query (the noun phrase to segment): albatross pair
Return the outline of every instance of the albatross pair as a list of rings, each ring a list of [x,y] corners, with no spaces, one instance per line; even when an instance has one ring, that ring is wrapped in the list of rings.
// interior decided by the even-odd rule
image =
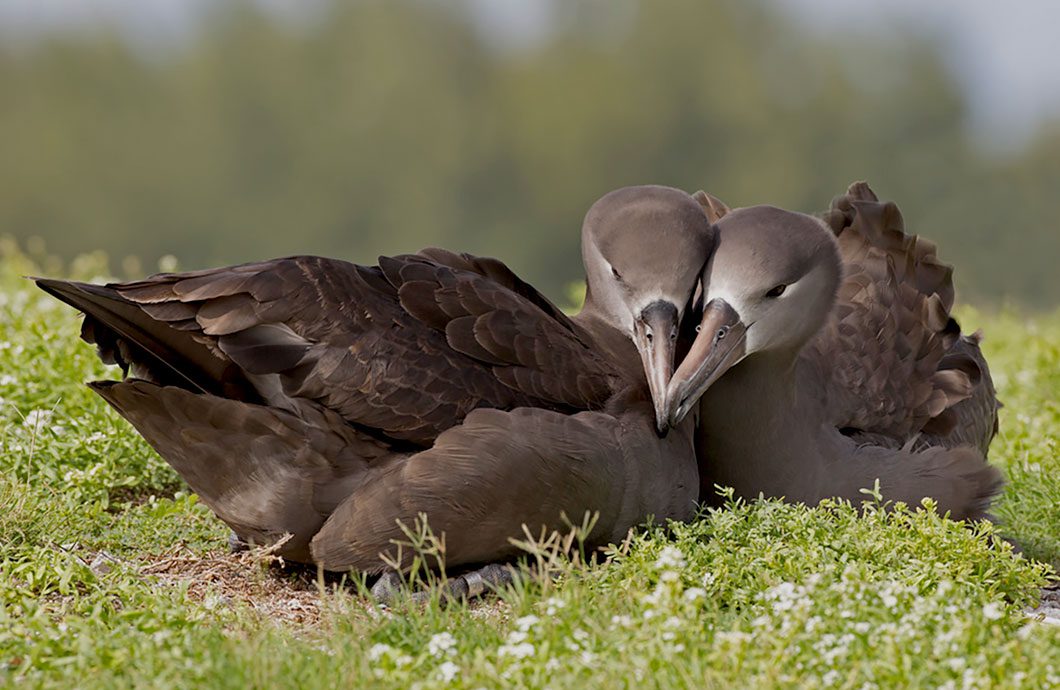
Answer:
[[[996,419],[985,363],[949,317],[950,276],[928,244],[903,234],[896,209],[878,204],[865,187],[854,187],[831,213],[832,229],[815,219],[764,206],[730,211],[713,197],[661,187],[633,187],[607,194],[588,211],[581,236],[588,294],[582,312],[569,318],[498,261],[432,249],[413,256],[384,257],[372,268],[312,256],[99,286],[40,278],[40,287],[86,313],[81,336],[128,374],[124,381],[92,384],[188,482],[210,508],[243,539],[268,544],[290,534],[279,554],[333,570],[378,571],[420,513],[445,540],[448,567],[486,563],[511,556],[524,529],[557,529],[591,511],[599,515],[587,543],[617,541],[646,518],[687,520],[716,483],[734,486],[743,495],[769,494],[809,501],[832,494],[857,499],[857,491],[880,477],[886,497],[913,502],[930,495],[957,517],[979,517],[998,483],[983,455]],[[702,326],[671,381],[682,321]]]

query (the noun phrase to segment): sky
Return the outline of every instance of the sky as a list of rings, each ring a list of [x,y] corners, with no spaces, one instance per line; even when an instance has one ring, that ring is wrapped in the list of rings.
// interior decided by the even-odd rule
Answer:
[[[972,106],[973,131],[989,136],[997,147],[1018,146],[1043,122],[1060,116],[1060,0],[1017,0],[1005,3],[990,0],[769,0],[810,29],[832,32],[849,26],[853,30],[886,31],[904,23],[936,35],[948,63],[966,90]],[[1,0],[0,5],[0,40],[10,44],[30,41],[43,33],[96,24],[116,24],[145,45],[177,44],[194,27],[196,17],[215,0]],[[472,6],[480,26],[502,46],[515,49],[532,44],[548,32],[552,0],[452,0]],[[275,12],[297,18],[313,0],[254,0]]]

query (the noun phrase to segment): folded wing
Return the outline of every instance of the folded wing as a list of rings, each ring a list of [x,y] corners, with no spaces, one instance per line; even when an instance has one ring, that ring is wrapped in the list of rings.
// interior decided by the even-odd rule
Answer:
[[[616,372],[596,353],[574,323],[498,261],[429,249],[421,254],[381,259],[379,267],[366,267],[330,259],[304,256],[189,273],[159,275],[139,281],[101,286],[39,278],[38,286],[86,313],[81,337],[97,344],[103,359],[144,380],[294,411],[302,400],[313,401],[367,432],[388,440],[424,447],[478,406],[510,409],[526,405],[564,411],[599,409],[611,394]]]
[[[905,232],[901,213],[893,203],[881,203],[865,183],[854,183],[843,196],[837,198],[824,218],[836,234],[844,266],[844,277],[830,321],[804,353],[828,379],[827,393],[830,420],[850,436],[889,446],[900,447],[920,433],[947,447],[970,443],[985,452],[996,428],[997,403],[977,338],[963,336],[951,313],[954,296],[951,267],[938,261],[934,244]]]

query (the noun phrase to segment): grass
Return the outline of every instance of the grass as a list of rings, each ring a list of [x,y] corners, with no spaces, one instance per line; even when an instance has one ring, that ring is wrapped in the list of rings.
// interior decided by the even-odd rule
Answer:
[[[705,512],[697,522],[637,531],[596,566],[560,560],[542,550],[534,557],[552,564],[556,578],[519,584],[495,600],[473,606],[404,605],[387,612],[370,607],[354,586],[270,567],[262,555],[228,556],[225,530],[135,433],[82,385],[84,381],[113,375],[77,337],[75,314],[32,289],[18,276],[43,270],[89,277],[106,272],[102,257],[86,257],[65,268],[37,256],[36,265],[8,243],[0,247],[0,684],[21,687],[750,687],[1028,687],[1060,687],[1060,628],[1031,620],[1023,613],[1060,559],[1060,464],[1056,442],[1060,426],[1060,314],[1036,317],[963,311],[962,322],[987,330],[986,348],[1005,407],[992,457],[1010,480],[996,510],[1001,525],[964,528],[927,511],[865,509],[829,502],[813,507],[731,501],[726,509]],[[997,534],[1017,539],[1026,555],[1013,555]]]

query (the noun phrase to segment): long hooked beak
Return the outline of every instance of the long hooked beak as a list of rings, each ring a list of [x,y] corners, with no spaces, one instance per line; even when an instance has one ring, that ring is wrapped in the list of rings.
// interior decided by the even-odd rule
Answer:
[[[673,369],[679,322],[679,310],[673,303],[662,300],[656,300],[643,309],[635,319],[633,340],[641,356],[642,362],[652,398],[656,419],[656,428],[660,434],[665,434],[669,427],[666,422],[667,416],[667,394],[668,386]]]
[[[737,312],[723,299],[713,299],[705,305],[699,331],[690,350],[670,380],[667,395],[667,425],[673,427],[680,423],[703,394],[717,379],[746,355],[745,342],[747,327],[741,320]]]

